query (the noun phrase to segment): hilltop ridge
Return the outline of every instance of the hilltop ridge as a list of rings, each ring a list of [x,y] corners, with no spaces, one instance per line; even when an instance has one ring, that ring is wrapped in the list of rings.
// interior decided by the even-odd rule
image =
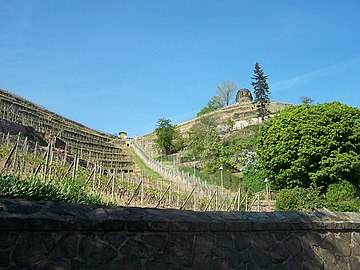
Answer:
[[[201,116],[195,117],[189,120],[176,124],[175,125],[179,130],[182,134],[186,134],[193,126],[199,122],[201,118],[206,117],[210,117],[216,120],[220,127],[224,122],[228,121],[232,121],[233,126],[231,131],[235,131],[245,127],[249,125],[259,124],[261,120],[257,115],[257,110],[256,105],[251,102],[241,102],[229,105],[217,110]],[[137,140],[145,145],[149,146],[154,147],[153,141],[155,140],[156,136],[155,131],[150,133],[137,137]],[[275,101],[271,101],[269,107],[271,114],[275,114],[277,112],[290,105],[289,103]]]

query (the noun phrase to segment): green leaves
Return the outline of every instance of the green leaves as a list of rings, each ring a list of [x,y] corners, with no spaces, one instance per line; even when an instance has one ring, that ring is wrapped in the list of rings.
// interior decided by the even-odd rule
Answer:
[[[334,184],[329,185],[328,190],[326,194],[326,207],[330,210],[334,211],[351,212],[360,212],[360,200],[356,196],[356,190],[355,186],[350,183],[346,181],[341,181],[340,183]]]
[[[297,187],[290,189],[282,189],[276,196],[276,206],[277,210],[290,211],[288,210],[305,211],[312,211],[315,209],[320,209],[325,206],[328,210],[344,212],[360,212],[360,200],[356,196],[356,187],[347,181],[343,180],[338,183],[329,185],[326,194],[321,194],[321,189],[312,187],[304,188]]]
[[[160,118],[158,121],[157,126],[155,130],[157,136],[156,143],[158,144],[159,148],[165,151],[164,154],[168,155],[174,152],[176,152],[183,147],[183,142],[179,132],[171,123],[171,120]]]
[[[296,211],[313,211],[314,209],[318,209],[322,207],[324,202],[322,197],[320,194],[320,189],[311,187],[305,188],[296,187],[292,189],[284,189],[279,192],[276,196],[276,210],[289,211],[291,210]]]
[[[307,187],[311,185],[327,187],[329,184],[336,183],[344,179],[358,185],[360,177],[360,139],[359,132],[360,110],[335,102],[318,105],[309,105],[293,106],[284,110],[278,115],[263,124],[260,128],[257,143],[257,151],[260,157],[261,164],[275,184],[282,188],[299,186]]]
[[[45,183],[36,178],[30,178],[29,180],[25,180],[13,175],[0,175],[0,196],[12,198],[22,198],[36,200],[45,200],[76,203],[93,204],[104,204],[100,197],[89,190],[85,190],[83,183],[78,180],[66,179],[62,182],[60,181],[56,181]]]
[[[265,117],[270,113],[268,109],[268,106],[270,102],[270,96],[269,98],[270,93],[269,88],[267,81],[268,76],[265,76],[263,71],[258,62],[256,62],[253,77],[250,79],[254,80],[251,83],[254,88],[254,103],[257,105],[259,114],[263,121]]]
[[[265,185],[264,181],[266,177],[266,174],[255,165],[251,164],[247,168],[244,174],[244,175],[243,179],[246,184],[246,186],[250,192],[254,193],[262,191],[265,189]]]
[[[198,117],[205,114],[215,111],[223,107],[224,107],[219,96],[215,96],[208,102],[207,106],[202,109],[201,110],[197,115]]]

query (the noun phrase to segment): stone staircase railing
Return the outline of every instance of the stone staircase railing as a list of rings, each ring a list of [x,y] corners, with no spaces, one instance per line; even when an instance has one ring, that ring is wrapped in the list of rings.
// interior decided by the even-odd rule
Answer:
[[[205,183],[200,178],[189,175],[189,173],[184,173],[184,171],[180,171],[176,168],[171,168],[164,165],[160,162],[153,159],[139,144],[136,139],[130,139],[129,143],[136,155],[142,159],[148,167],[157,172],[167,180],[174,183],[178,184],[184,190],[190,192],[195,186],[198,196],[211,196],[214,192],[218,192],[220,197],[223,193],[219,191],[219,187]],[[230,195],[230,191],[224,191],[224,196],[233,196],[235,195]]]

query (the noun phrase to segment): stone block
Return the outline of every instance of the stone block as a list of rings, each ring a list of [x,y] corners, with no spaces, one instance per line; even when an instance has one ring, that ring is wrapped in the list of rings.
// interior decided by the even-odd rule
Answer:
[[[226,265],[232,269],[236,268],[240,263],[241,261],[240,262],[239,252],[238,252],[231,248],[220,247],[216,245],[214,248],[213,257],[214,258],[218,259],[221,261],[226,262]]]
[[[5,268],[9,266],[10,262],[10,251],[0,251],[0,266],[1,268]]]
[[[360,256],[360,233],[358,232],[352,232],[351,235],[351,240],[350,244],[351,256],[355,256],[358,257]]]
[[[272,234],[275,240],[278,241],[282,241],[289,236],[289,232],[283,231],[275,231],[273,232],[272,233]]]
[[[252,244],[252,235],[245,233],[233,233],[233,236],[234,246],[237,251],[241,251],[241,252],[249,248]]]
[[[251,234],[251,236],[252,242],[254,247],[267,251],[268,249],[276,244],[276,241],[271,233],[267,232],[255,232]]]
[[[48,257],[54,260],[54,261],[58,258],[63,258],[72,259],[77,257],[78,253],[78,235],[74,233],[67,232],[67,233],[62,234],[60,238],[58,239],[54,245],[53,249],[49,251],[49,253]]]
[[[285,261],[291,256],[289,252],[285,247],[283,243],[279,242],[277,244],[271,247],[268,253],[269,256],[271,261],[275,264],[283,263]]]
[[[279,264],[280,269],[291,270],[304,269],[308,269],[302,267],[303,259],[302,261],[301,254],[300,256],[294,257],[292,257],[287,260],[281,264]]]
[[[144,258],[147,259],[151,258],[155,258],[159,256],[159,253],[151,246],[146,243],[140,239],[134,238],[128,238],[124,244],[118,249],[120,253],[121,256],[126,257],[134,257],[140,259]]]
[[[100,221],[94,226],[93,230],[104,231],[102,232],[109,231],[124,231],[126,222],[124,220],[114,219],[107,219],[105,220]]]
[[[47,255],[47,252],[40,237],[34,234],[30,233],[23,233],[20,237],[14,250],[12,254],[13,261],[18,267],[23,268],[27,267],[29,268],[33,267],[38,264],[42,261],[46,259]]]
[[[122,232],[106,232],[103,237],[103,240],[109,244],[116,249],[117,249],[123,245],[129,236],[126,233]]]
[[[153,270],[168,270],[169,268],[168,264],[167,266],[163,259],[159,261],[160,260],[149,259],[151,260],[147,260],[144,264],[144,267],[140,269]],[[115,268],[118,269],[122,269],[120,268]]]
[[[117,251],[110,245],[92,234],[88,234],[86,235],[82,235],[79,239],[78,257],[83,259],[90,266],[88,267],[96,268],[108,262],[110,262],[117,257]]]
[[[334,248],[334,252],[340,256],[343,257],[343,256],[347,257],[351,255],[351,246],[350,248],[351,240],[351,233],[349,232],[344,232],[342,233],[338,233],[334,234],[334,242],[333,244]]]
[[[229,249],[234,249],[234,245],[232,235],[227,233],[217,233],[215,234],[216,242],[216,246],[220,247],[231,248]]]
[[[320,234],[315,232],[307,232],[303,237],[303,241],[307,243],[308,245],[313,246],[320,246],[321,242],[322,242],[322,238]]]
[[[0,251],[3,250],[10,249],[14,248],[17,242],[18,237],[18,233],[9,231],[1,231],[0,229]]]
[[[25,229],[26,225],[24,218],[20,217],[10,217],[6,218],[0,218],[0,231],[21,231]]]
[[[227,223],[227,231],[232,232],[239,232],[248,231],[250,230],[250,226],[249,222],[243,221],[232,221]],[[225,231],[223,230],[217,230],[220,231]]]
[[[148,234],[143,234],[142,233],[141,238],[148,246],[152,246],[151,247],[158,252],[162,253],[164,251],[166,244],[167,240],[167,236],[166,234],[154,233],[146,233]]]
[[[289,253],[294,257],[299,256],[302,252],[302,243],[300,237],[294,234],[293,234],[288,237],[289,238],[284,239],[282,243]]]
[[[173,221],[170,225],[170,231],[173,232],[207,232],[208,230],[208,224],[206,223],[201,222],[183,221],[176,221],[178,222]]]
[[[229,230],[228,228],[228,224],[224,222],[220,223],[222,222],[210,222],[212,223],[208,223],[207,226],[209,229],[207,230],[214,233],[217,232],[223,232]],[[205,226],[204,229],[205,231]]]
[[[360,257],[358,256],[351,256],[353,257],[349,257],[348,260],[349,269],[360,269]]]
[[[260,249],[251,247],[249,250],[249,254],[254,264],[261,268],[262,269],[269,267],[271,264],[271,260],[268,254],[264,251]]]
[[[60,231],[61,229],[61,227],[59,221],[55,219],[47,218],[26,218],[24,219],[25,225],[25,227],[27,231]]]
[[[198,234],[195,241],[194,246],[194,250],[193,259],[191,265],[193,267],[196,269],[209,269],[211,264],[213,249],[215,245],[215,240],[211,235],[207,234]]]
[[[185,266],[189,267],[192,261],[192,247],[190,246],[189,245],[188,241],[187,236],[179,233],[172,233],[168,235],[168,237],[164,253],[166,259],[168,264],[171,265],[175,265],[184,267]]]
[[[143,220],[138,220],[136,221],[126,221],[126,230],[130,231],[131,232],[137,232],[152,231],[151,227],[149,226],[147,221]]]
[[[57,260],[46,260],[40,263],[33,268],[33,269],[40,270],[50,270],[48,269],[55,270],[61,270],[70,268],[70,262],[66,260],[59,258],[55,259]]]

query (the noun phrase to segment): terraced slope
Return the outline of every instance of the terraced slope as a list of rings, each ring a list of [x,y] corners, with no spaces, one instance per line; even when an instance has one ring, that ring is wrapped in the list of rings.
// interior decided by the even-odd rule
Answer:
[[[176,125],[179,129],[182,134],[186,134],[191,128],[200,121],[201,117],[210,117],[216,120],[220,128],[226,121],[232,121],[234,125],[232,131],[237,130],[252,124],[258,124],[261,120],[257,117],[258,113],[257,110],[256,105],[250,102],[243,102],[241,103],[232,104],[218,110],[211,112],[200,117],[196,117],[190,120],[180,123]],[[154,141],[157,137],[153,131],[152,133],[141,136],[136,139],[142,144],[146,146],[147,150],[150,152],[154,152],[155,146]],[[275,101],[271,101],[269,108],[272,115],[289,105],[290,104]]]
[[[36,132],[48,142],[51,138],[55,139],[57,146],[63,149],[68,155],[79,155],[83,159],[95,163],[101,164],[102,168],[106,170],[117,169],[124,171],[132,171],[134,168],[134,162],[127,153],[126,149],[126,142],[114,136],[94,130],[43,108],[4,90],[0,89],[0,118],[6,121],[9,121],[33,128]]]

